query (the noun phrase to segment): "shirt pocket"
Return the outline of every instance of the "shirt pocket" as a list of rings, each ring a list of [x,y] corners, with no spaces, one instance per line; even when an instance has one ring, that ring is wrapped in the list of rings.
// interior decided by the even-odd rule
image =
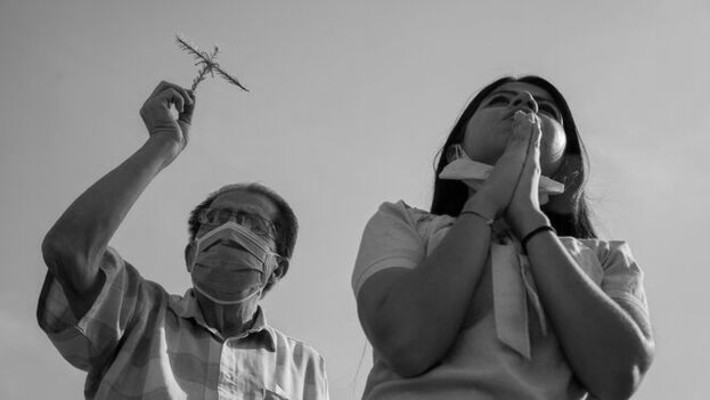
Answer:
[[[219,400],[235,399],[244,400],[289,400],[289,398],[283,390],[277,385],[273,387],[267,387],[258,378],[241,376],[228,380],[223,380],[220,384],[218,389],[219,395]]]
[[[229,382],[223,382],[220,386],[218,400],[234,399],[245,400],[288,400],[290,399],[282,389],[277,384],[273,387],[267,387],[264,383],[253,377],[239,377]]]
[[[289,400],[289,397],[286,396],[284,392],[280,389],[281,388],[277,386],[272,390],[265,388],[263,390],[264,400]]]

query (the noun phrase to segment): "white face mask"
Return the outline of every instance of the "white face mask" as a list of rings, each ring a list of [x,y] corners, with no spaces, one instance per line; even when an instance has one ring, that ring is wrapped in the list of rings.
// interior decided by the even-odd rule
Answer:
[[[278,255],[271,250],[268,242],[244,227],[234,222],[230,221],[208,232],[196,240],[194,254],[188,264],[188,270],[191,274],[194,289],[217,304],[226,305],[240,304],[262,293],[270,276],[276,267]],[[216,244],[220,241],[239,243],[240,249],[228,247],[224,244]],[[196,268],[209,268],[208,272],[196,274]],[[258,275],[258,279],[254,279],[254,274]]]
[[[494,167],[471,159],[459,143],[449,148],[448,154],[446,154],[448,163],[438,176],[442,179],[460,180],[473,189],[478,190],[489,176]],[[539,200],[541,205],[547,203],[550,195],[556,195],[564,192],[564,185],[545,176],[540,176],[539,185]]]

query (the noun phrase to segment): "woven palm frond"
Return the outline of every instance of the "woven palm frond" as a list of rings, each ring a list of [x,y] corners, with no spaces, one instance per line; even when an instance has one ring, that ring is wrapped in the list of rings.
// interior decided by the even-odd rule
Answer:
[[[192,56],[196,61],[195,65],[201,67],[197,77],[193,81],[191,88],[192,91],[195,91],[200,83],[205,80],[208,73],[213,77],[215,71],[227,81],[245,91],[249,91],[246,87],[241,84],[237,78],[224,71],[219,64],[215,61],[219,50],[219,46],[214,46],[213,50],[211,54],[205,51],[201,51],[196,45],[190,43],[179,35],[177,35],[176,38],[180,48]]]

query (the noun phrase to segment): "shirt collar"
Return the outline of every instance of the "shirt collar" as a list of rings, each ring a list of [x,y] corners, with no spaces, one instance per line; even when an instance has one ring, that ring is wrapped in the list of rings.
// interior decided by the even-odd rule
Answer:
[[[174,296],[171,300],[171,307],[179,317],[187,319],[192,318],[198,324],[223,340],[230,339],[243,339],[250,336],[254,338],[261,339],[268,349],[273,352],[276,348],[276,340],[274,330],[268,324],[262,308],[258,305],[253,326],[241,335],[225,338],[215,329],[211,327],[205,322],[204,317],[200,309],[194,290],[191,288],[185,292],[184,296]]]

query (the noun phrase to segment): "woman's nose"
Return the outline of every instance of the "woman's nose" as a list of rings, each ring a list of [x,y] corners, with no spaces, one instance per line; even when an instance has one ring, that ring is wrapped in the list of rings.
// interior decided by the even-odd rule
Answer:
[[[537,103],[534,99],[530,92],[524,91],[515,96],[510,104],[514,107],[524,107],[528,108],[535,113],[539,112],[538,111],[538,107]]]

